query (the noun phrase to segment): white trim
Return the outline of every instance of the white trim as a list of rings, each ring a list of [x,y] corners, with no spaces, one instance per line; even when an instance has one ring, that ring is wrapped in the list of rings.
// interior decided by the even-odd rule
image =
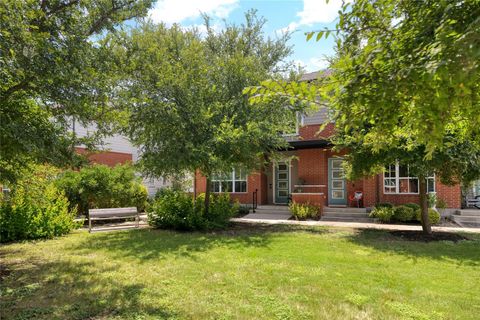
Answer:
[[[399,172],[400,165],[398,161],[395,164],[387,165],[390,167],[391,165],[395,165],[395,177],[385,177],[386,172],[384,168],[383,175],[383,195],[419,195],[419,184],[418,187],[418,192],[400,192],[400,179],[411,181],[409,180],[419,180],[418,177],[410,176],[409,169],[408,169],[408,177],[400,177]],[[427,187],[427,193],[436,193],[436,177],[434,173],[433,176],[426,177]],[[395,192],[385,192],[386,188],[393,188],[392,186],[388,186],[384,183],[386,179],[395,181]],[[433,179],[433,191],[428,191],[428,180],[430,180]],[[408,184],[408,188],[410,189],[410,184]]]
[[[326,185],[294,185],[295,188],[306,187],[326,187]]]
[[[212,191],[212,193],[219,193],[240,194],[247,194],[248,192],[248,176],[245,172],[245,180],[236,180],[235,178],[236,168],[232,169],[231,176],[229,180],[215,179],[211,179],[210,183],[217,182],[219,182],[219,191]],[[236,191],[235,184],[237,181],[246,183],[246,191],[242,192],[240,191]],[[232,182],[232,191],[228,192],[229,191],[223,191],[222,188],[222,182],[226,182],[224,181],[231,182]],[[243,169],[238,169],[241,170]]]
[[[324,195],[324,193],[317,193],[312,192],[308,193],[290,193],[293,195]]]

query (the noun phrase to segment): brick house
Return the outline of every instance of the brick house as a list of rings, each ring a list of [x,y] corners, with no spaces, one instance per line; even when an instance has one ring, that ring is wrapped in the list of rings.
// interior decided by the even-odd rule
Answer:
[[[348,181],[343,177],[342,156],[346,153],[332,151],[332,145],[328,139],[334,132],[334,123],[330,123],[319,133],[320,125],[328,121],[327,111],[323,109],[313,114],[300,117],[296,130],[292,133],[284,136],[289,141],[290,149],[281,153],[285,155],[285,161],[271,163],[261,170],[248,174],[238,170],[220,177],[212,178],[212,192],[228,192],[233,199],[237,199],[243,204],[252,204],[255,191],[259,205],[276,204],[287,204],[290,199],[299,202],[307,202],[321,204],[325,206],[357,206],[356,201],[352,199],[355,192],[360,190],[363,194],[363,207],[371,207],[380,202],[389,202],[395,204],[402,204],[412,202],[419,203],[418,184],[418,179],[409,175],[408,168],[394,164],[387,167],[384,173],[357,181]],[[444,185],[433,176],[428,178],[427,183],[428,191],[436,193],[437,197],[443,199],[446,203],[448,208],[457,209],[461,207],[462,200],[461,185],[450,186]],[[199,173],[196,178],[195,189],[197,193],[205,192],[206,178]],[[307,81],[315,78],[318,73],[309,73],[302,78]]]

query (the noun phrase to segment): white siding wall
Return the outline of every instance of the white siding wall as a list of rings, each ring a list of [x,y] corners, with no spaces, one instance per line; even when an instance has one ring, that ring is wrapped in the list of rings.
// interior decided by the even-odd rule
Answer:
[[[139,158],[139,150],[131,144],[127,138],[117,134],[103,139],[104,145],[100,147],[101,150],[131,154],[133,162],[136,162]],[[171,185],[170,181],[166,179],[162,178],[157,179],[143,178],[143,183],[147,188],[149,195],[152,196],[157,192],[157,190]],[[84,137],[96,130],[95,126],[93,125],[86,127],[86,128],[76,123],[75,128],[75,132],[78,137]],[[78,147],[84,147],[83,145]]]

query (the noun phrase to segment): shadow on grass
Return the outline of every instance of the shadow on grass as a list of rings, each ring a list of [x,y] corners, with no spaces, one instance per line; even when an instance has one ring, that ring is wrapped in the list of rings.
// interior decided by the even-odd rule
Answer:
[[[68,249],[81,254],[91,254],[98,250],[103,250],[116,257],[122,258],[127,256],[141,260],[162,259],[168,256],[185,257],[196,259],[196,254],[218,247],[241,249],[247,249],[251,247],[267,247],[274,233],[279,233],[303,231],[317,234],[328,233],[327,229],[312,228],[306,227],[301,228],[284,225],[278,225],[274,226],[242,224],[236,223],[226,230],[211,232],[182,232],[154,229],[133,230],[117,232],[101,232],[90,235]]]
[[[102,268],[102,272],[98,272],[98,265],[88,262],[70,262],[66,260],[53,262],[22,262],[22,265],[3,265],[9,269],[16,269],[9,278],[4,280],[0,286],[2,297],[0,301],[0,310],[1,319],[92,319],[117,318],[121,319],[132,318],[141,318],[147,316],[164,319],[178,316],[175,311],[158,303],[154,306],[142,303],[142,295],[146,289],[143,285],[136,283],[126,283],[107,276],[111,272],[115,270],[115,266]]]
[[[475,266],[480,266],[480,237],[477,235],[465,235],[466,238],[471,240],[465,240],[456,242],[450,241],[437,241],[433,242],[413,241],[405,240],[399,237],[393,235],[387,231],[365,229],[361,229],[351,234],[347,238],[350,242],[377,250],[389,253],[404,255],[411,259],[426,258],[437,260],[451,260],[460,265]]]

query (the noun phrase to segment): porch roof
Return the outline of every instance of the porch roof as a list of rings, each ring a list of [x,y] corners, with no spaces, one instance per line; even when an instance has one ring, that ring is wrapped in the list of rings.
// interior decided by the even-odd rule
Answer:
[[[330,141],[326,140],[298,140],[296,141],[289,141],[289,146],[288,150],[309,149],[320,148],[324,148],[333,146],[333,145]]]

